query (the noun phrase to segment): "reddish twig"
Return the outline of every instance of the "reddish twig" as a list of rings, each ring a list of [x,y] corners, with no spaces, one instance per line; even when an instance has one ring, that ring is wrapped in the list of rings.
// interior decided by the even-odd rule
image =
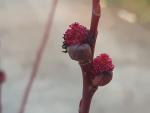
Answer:
[[[99,19],[101,15],[101,8],[99,2],[100,4],[100,0],[93,0],[92,13],[92,17],[91,22],[90,31],[92,34],[96,34],[99,21]]]
[[[100,5],[100,0],[93,0],[92,17],[91,22],[91,26],[89,31],[87,28],[80,24],[76,22],[70,25],[68,29],[66,31],[63,38],[64,38],[64,40],[62,48],[66,50],[63,52],[67,52],[72,60],[78,61],[82,71],[83,83],[83,87],[82,98],[79,105],[79,113],[89,113],[91,101],[94,94],[98,88],[98,86],[104,86],[106,85],[112,80],[113,74],[114,65],[112,63],[112,59],[105,53],[101,54],[95,58],[93,58],[94,56],[95,44],[98,32],[97,31],[99,20],[101,12]]]
[[[76,22],[70,25],[68,29],[66,31],[63,38],[64,38],[64,40],[62,48],[66,50],[63,52],[68,52],[69,55],[72,60],[78,61],[82,71],[83,83],[83,87],[82,98],[79,105],[79,113],[89,113],[91,101],[94,94],[98,88],[98,86],[104,86],[106,85],[112,80],[113,74],[114,65],[112,63],[112,59],[105,53],[101,54],[95,58],[93,58],[94,56],[95,44],[98,32],[97,31],[100,15],[101,13],[100,0],[93,0],[92,16],[90,30]]]
[[[42,57],[43,54],[47,44],[49,37],[49,33],[51,29],[52,25],[52,23],[54,16],[58,0],[53,0],[52,7],[52,8],[49,14],[48,20],[46,24],[44,33],[43,38],[41,44],[38,49],[37,53],[36,54],[35,63],[34,61],[33,68],[31,74],[30,79],[26,87],[25,92],[23,96],[23,101],[22,99],[20,110],[19,108],[19,113],[24,113],[25,111],[25,107],[26,107],[29,96],[29,94],[31,90],[33,83],[38,73],[38,71]]]
[[[92,67],[92,63],[82,64],[80,63],[81,68],[82,72],[83,80],[83,91],[82,98],[80,102],[79,111],[79,113],[89,113],[91,101],[93,96],[96,91],[98,87],[96,85],[96,87],[92,85],[91,81],[92,71],[91,73]],[[98,25],[101,12],[100,7],[100,3],[99,5],[100,0],[93,0],[92,16],[91,23],[90,31],[91,37],[92,38],[95,40],[91,47],[92,53],[92,57],[91,62],[92,62],[94,54],[95,43],[96,41],[97,33],[97,29]]]
[[[89,113],[91,101],[94,94],[97,89],[97,87],[94,87],[91,82],[91,78],[90,78],[92,74],[90,71],[92,67],[91,68],[91,63],[87,64],[84,65],[80,64],[82,72],[83,78],[83,91],[82,96],[81,103],[79,107],[79,113]]]

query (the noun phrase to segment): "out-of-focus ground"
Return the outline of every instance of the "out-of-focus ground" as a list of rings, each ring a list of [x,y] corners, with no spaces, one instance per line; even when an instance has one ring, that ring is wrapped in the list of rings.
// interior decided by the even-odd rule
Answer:
[[[138,18],[137,19],[138,23],[144,26],[145,27],[149,28],[150,30],[150,0],[106,0],[109,5],[113,5],[114,7],[118,7],[123,8],[130,11],[130,12],[135,13]]]
[[[99,33],[96,48],[95,56],[103,52],[110,54],[116,67],[114,73],[114,80],[108,85],[99,89],[93,99],[91,109],[91,113],[149,113],[150,111],[149,104],[150,106],[150,91],[148,87],[150,86],[150,51],[150,31],[141,26],[137,23],[134,14],[131,14],[123,9],[118,9],[110,7],[103,3],[102,15],[99,27]],[[76,21],[81,23],[86,26],[89,27],[91,12],[91,4],[90,0],[59,0],[59,1],[54,20],[49,42],[42,61],[37,79],[34,84],[29,101],[27,106],[26,113],[78,113],[78,104],[81,97],[82,83],[81,72],[77,62],[71,61],[67,54],[63,54],[61,47],[63,39],[62,38],[64,32],[68,25]],[[4,113],[17,113],[20,105],[22,95],[30,75],[37,48],[39,46],[43,32],[44,27],[52,1],[53,0],[0,0],[0,38],[1,46],[0,51],[1,63],[1,67],[6,70],[7,76],[7,81],[4,86],[3,91],[3,101]]]

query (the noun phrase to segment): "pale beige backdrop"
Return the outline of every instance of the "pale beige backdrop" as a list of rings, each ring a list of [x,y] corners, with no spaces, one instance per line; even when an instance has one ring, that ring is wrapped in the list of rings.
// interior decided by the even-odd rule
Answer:
[[[108,4],[103,3],[102,15],[99,28],[99,33],[96,48],[95,56],[102,52],[108,53],[113,59],[115,65],[114,78],[110,84],[104,87],[99,89],[93,99],[91,109],[91,113],[150,113],[150,92],[149,88],[150,84],[150,31],[136,23],[136,17],[123,9],[118,9],[106,6]],[[30,96],[27,108],[26,113],[78,113],[78,105],[81,95],[82,85],[81,72],[78,64],[70,59],[67,54],[62,53],[61,45],[63,40],[62,36],[68,25],[76,21],[81,23],[86,26],[89,27],[91,12],[91,0],[57,0],[59,1],[54,20],[49,42],[40,67],[39,73]],[[4,113],[17,113],[19,108],[22,95],[30,74],[33,61],[35,57],[35,53],[40,43],[43,30],[52,1],[53,0],[0,0],[0,39],[1,45],[0,52],[1,62],[0,66],[7,71],[7,81],[3,89],[3,99]]]

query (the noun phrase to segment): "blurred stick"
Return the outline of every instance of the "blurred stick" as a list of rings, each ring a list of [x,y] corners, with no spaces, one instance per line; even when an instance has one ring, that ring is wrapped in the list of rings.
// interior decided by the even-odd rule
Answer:
[[[25,113],[25,110],[29,96],[30,92],[32,88],[33,83],[38,73],[38,68],[39,70],[40,63],[42,59],[43,54],[47,44],[49,37],[50,32],[49,34],[50,30],[51,31],[52,24],[55,12],[58,1],[59,0],[53,0],[52,7],[52,8],[49,14],[48,20],[46,24],[45,29],[42,40],[41,45],[40,45],[36,54],[35,62],[34,62],[30,78],[25,90],[25,92],[23,96],[23,101],[22,99],[20,110],[19,108],[19,113]]]

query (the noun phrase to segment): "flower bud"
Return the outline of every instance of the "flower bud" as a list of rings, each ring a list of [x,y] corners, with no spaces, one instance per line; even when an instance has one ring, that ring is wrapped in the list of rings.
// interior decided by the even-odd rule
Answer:
[[[75,44],[77,45],[72,45],[67,47],[67,53],[68,51],[70,58],[71,56],[71,59],[81,62],[85,62],[90,60],[92,55],[91,48],[88,44]]]
[[[103,86],[107,84],[112,80],[113,74],[114,65],[112,63],[112,59],[106,54],[102,54],[100,55],[93,60],[93,72],[95,76],[93,80],[92,81],[93,85],[96,86]]]
[[[6,79],[6,77],[4,71],[0,70],[0,85],[4,83]]]
[[[89,32],[87,28],[83,26],[76,22],[72,24],[69,26],[69,30],[68,28],[65,33],[63,39],[64,37],[64,43],[69,46],[72,45],[77,44],[81,44],[82,43],[87,39],[88,35]]]
[[[95,86],[104,86],[108,84],[112,79],[113,75],[113,72],[102,72],[104,73],[100,73],[96,75],[92,81],[92,84]]]
[[[94,73],[96,74],[106,72],[113,71],[114,67],[113,63],[112,65],[112,59],[109,57],[110,56],[104,53],[102,54],[101,54],[94,59],[93,61],[93,65]]]
[[[66,50],[64,52],[67,52],[66,48],[67,49],[68,46],[72,46],[73,45],[87,43],[88,42],[89,32],[89,30],[85,27],[76,22],[72,24],[71,24],[64,34],[64,38],[63,36],[64,40],[62,47],[62,48]]]

